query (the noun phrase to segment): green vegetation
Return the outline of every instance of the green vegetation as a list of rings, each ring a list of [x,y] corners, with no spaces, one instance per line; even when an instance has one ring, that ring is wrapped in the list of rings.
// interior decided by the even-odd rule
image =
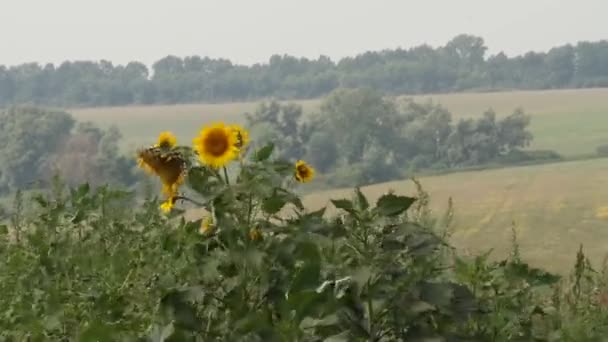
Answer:
[[[49,340],[256,341],[407,341],[427,339],[485,341],[597,341],[607,333],[605,272],[595,272],[581,249],[576,256],[570,277],[561,277],[528,266],[521,258],[517,241],[513,235],[510,256],[493,263],[486,254],[464,258],[447,245],[452,210],[440,217],[429,213],[429,196],[419,187],[414,197],[387,192],[373,200],[357,190],[350,196],[338,197],[331,202],[340,215],[307,210],[293,187],[295,165],[272,157],[273,145],[269,143],[229,165],[232,172],[218,172],[202,163],[186,146],[161,146],[154,158],[159,158],[156,173],[162,178],[178,158],[185,166],[187,188],[180,192],[176,206],[167,216],[160,213],[158,201],[151,199],[136,205],[128,193],[103,187],[94,189],[87,185],[67,189],[56,183],[52,190],[25,198],[18,192],[7,224],[0,227],[0,291],[0,337],[4,340]],[[205,218],[191,221],[180,216],[185,201],[205,210]]]
[[[314,60],[289,56],[272,55],[267,63],[249,66],[232,64],[229,60],[195,56],[185,57],[168,56],[154,63],[151,70],[138,61],[116,66],[107,61],[95,62],[89,61],[65,62],[59,65],[31,63],[8,68],[0,65],[0,106],[28,103],[55,106],[110,106],[134,104],[159,104],[230,101],[242,101],[272,97],[287,99],[315,98],[326,95],[338,88],[372,88],[384,94],[423,94],[443,92],[503,90],[508,89],[542,89],[608,87],[608,41],[586,42],[556,47],[546,52],[528,52],[520,56],[508,57],[503,53],[487,56],[485,42],[480,36],[458,35],[444,45],[436,48],[425,45],[404,49],[365,52],[354,57],[347,57],[335,62],[324,56]]]
[[[134,165],[133,161],[119,156],[119,148],[120,132],[114,127],[103,130],[90,123],[84,122],[77,123],[67,112],[49,111],[39,108],[27,106],[23,107],[12,107],[0,112],[0,174],[0,194],[5,195],[14,191],[32,188],[49,181],[52,175],[59,174],[73,185],[87,181],[96,184],[107,183],[129,185],[133,184],[135,180],[131,170]]]

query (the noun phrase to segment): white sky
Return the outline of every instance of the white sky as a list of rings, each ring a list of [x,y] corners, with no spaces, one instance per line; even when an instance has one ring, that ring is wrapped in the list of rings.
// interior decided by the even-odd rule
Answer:
[[[576,41],[608,39],[608,0],[326,0],[28,0],[0,0],[0,64],[11,65],[34,61],[59,63],[65,60],[96,60],[105,59],[122,64],[135,59],[149,64],[169,54],[180,56],[197,55],[228,58],[235,62],[248,64],[267,61],[272,54],[278,53],[315,58],[324,53],[334,59],[370,50],[412,46],[427,43],[433,46],[442,45],[458,33],[468,33],[483,37],[491,53],[503,51],[510,55],[532,50],[546,50],[553,46]]]

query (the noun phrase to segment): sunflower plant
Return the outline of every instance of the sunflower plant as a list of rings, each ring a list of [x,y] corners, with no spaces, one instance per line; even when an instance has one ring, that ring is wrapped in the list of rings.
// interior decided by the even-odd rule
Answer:
[[[193,222],[183,222],[183,228],[191,237],[181,253],[189,253],[193,266],[206,270],[203,277],[188,285],[167,289],[161,301],[165,320],[155,328],[157,332],[169,329],[191,336],[201,336],[205,340],[300,340],[310,338],[343,337],[349,340],[379,340],[383,337],[431,337],[438,331],[427,323],[433,317],[441,318],[440,310],[448,310],[456,299],[452,294],[457,288],[451,283],[426,283],[424,279],[432,279],[436,272],[429,267],[438,257],[435,251],[442,247],[442,239],[423,228],[407,222],[406,212],[416,199],[392,194],[383,195],[373,207],[359,190],[353,200],[335,200],[332,205],[346,214],[335,220],[326,220],[324,210],[308,213],[294,190],[297,184],[310,182],[315,176],[315,169],[303,160],[289,162],[272,158],[273,144],[252,150],[247,131],[240,126],[216,123],[202,128],[190,146],[179,146],[171,134],[163,133],[156,144],[139,152],[140,165],[160,179],[165,200],[161,205],[162,212],[174,212],[179,205],[188,203],[204,209],[203,217]],[[428,307],[424,312],[403,311],[403,305],[422,305]],[[415,334],[399,330],[409,324],[419,332]],[[425,291],[443,299],[439,302],[421,295]]]

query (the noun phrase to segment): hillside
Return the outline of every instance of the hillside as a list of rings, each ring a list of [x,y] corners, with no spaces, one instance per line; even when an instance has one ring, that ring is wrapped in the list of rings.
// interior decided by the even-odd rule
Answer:
[[[523,255],[533,264],[543,266],[553,271],[564,271],[570,269],[574,261],[573,257],[581,243],[594,262],[599,263],[605,255],[608,241],[608,218],[602,214],[602,208],[608,207],[608,175],[608,159],[591,160],[481,171],[456,173],[446,175],[420,178],[422,185],[430,194],[432,206],[438,214],[443,214],[447,207],[448,199],[453,198],[455,213],[453,241],[457,247],[478,251],[494,248],[498,254],[504,254],[509,246],[504,243],[511,238],[511,227],[515,224]],[[398,193],[413,193],[414,187],[412,181],[398,181],[363,187],[362,192],[374,199],[392,188]],[[351,197],[351,189],[339,189],[319,192],[305,197],[305,205],[312,210],[328,204],[329,199]]]

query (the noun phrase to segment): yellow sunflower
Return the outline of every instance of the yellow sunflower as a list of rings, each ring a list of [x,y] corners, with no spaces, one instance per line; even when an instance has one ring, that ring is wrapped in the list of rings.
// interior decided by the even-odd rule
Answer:
[[[199,158],[203,163],[215,168],[224,166],[237,157],[239,153],[238,142],[238,138],[236,132],[228,126],[223,123],[216,123],[209,127],[203,127],[198,136],[193,139],[194,150],[198,153]]]
[[[206,234],[212,231],[214,227],[213,225],[213,221],[212,217],[208,216],[201,221],[200,231],[199,229],[199,233],[203,235]]]
[[[236,145],[239,149],[243,149],[248,145],[250,140],[248,132],[244,128],[236,124],[231,126],[231,129],[235,132],[237,137],[237,141]]]
[[[249,231],[249,238],[254,241],[260,240],[262,237],[261,230],[258,228],[254,228]]]
[[[160,205],[160,209],[165,213],[167,213],[171,211],[175,204],[177,199],[175,196],[170,196]]]
[[[157,143],[154,147],[158,147],[166,149],[174,147],[177,144],[177,140],[175,136],[172,132],[168,131],[160,132]]]
[[[301,160],[300,160],[296,162],[295,167],[295,177],[297,181],[304,183],[311,181],[314,178],[315,172],[314,168],[313,168],[305,162]]]
[[[168,196],[174,196],[177,192],[179,186],[183,183],[185,174],[186,165],[182,155],[176,152],[163,153],[158,146],[138,151],[138,165],[147,172],[158,176],[160,179],[163,186],[162,192]]]

